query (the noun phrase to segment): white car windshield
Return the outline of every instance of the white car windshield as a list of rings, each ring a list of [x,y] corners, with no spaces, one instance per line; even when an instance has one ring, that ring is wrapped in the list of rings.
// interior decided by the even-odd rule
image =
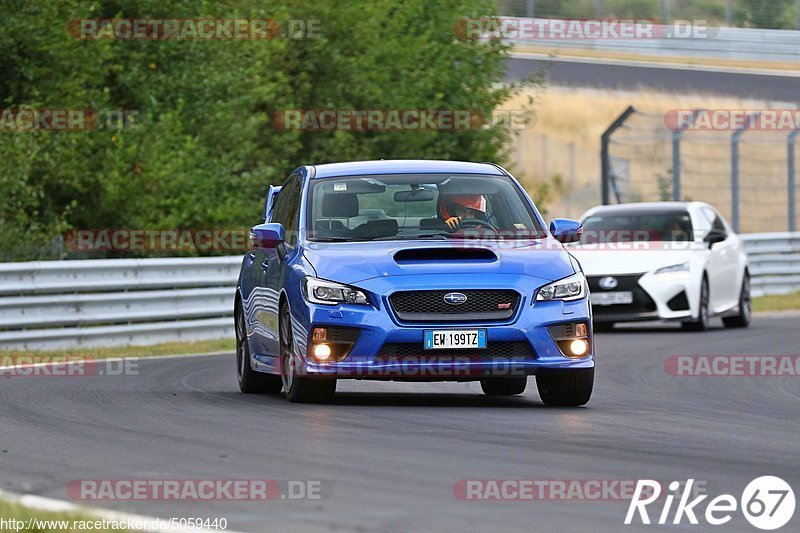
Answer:
[[[615,242],[679,241],[684,242],[692,240],[693,230],[691,218],[688,212],[684,210],[661,212],[605,212],[591,215],[584,220],[583,224],[584,228],[581,243],[586,244],[593,244]]]

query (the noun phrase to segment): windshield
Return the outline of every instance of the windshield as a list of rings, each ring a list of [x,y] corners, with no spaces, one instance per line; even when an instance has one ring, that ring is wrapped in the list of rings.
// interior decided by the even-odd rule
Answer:
[[[307,211],[308,239],[319,241],[347,241],[462,238],[479,236],[483,238],[543,238],[545,234],[517,186],[507,176],[475,175],[405,175],[358,176],[315,180],[311,182]]]
[[[617,213],[609,212],[592,215],[586,218],[583,223],[584,228],[581,243],[590,244],[615,242],[686,241],[692,240],[692,225],[689,213],[685,211],[657,212],[644,212]]]

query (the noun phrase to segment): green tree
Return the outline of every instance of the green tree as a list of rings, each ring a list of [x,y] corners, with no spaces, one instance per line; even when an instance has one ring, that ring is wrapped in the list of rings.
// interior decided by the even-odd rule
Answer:
[[[509,133],[499,125],[465,131],[353,132],[278,131],[269,121],[274,112],[290,109],[467,109],[487,115],[525,84],[501,84],[508,47],[497,41],[485,43],[455,38],[454,25],[460,18],[493,15],[492,0],[357,0],[334,2],[232,0],[228,2],[179,0],[168,4],[157,0],[65,0],[0,0],[0,108],[135,110],[140,125],[134,129],[75,132],[0,132],[0,261],[59,257],[58,236],[70,228],[133,228],[246,227],[257,219],[267,185],[279,182],[298,164],[374,158],[421,158],[506,161]],[[272,18],[284,24],[291,19],[320,21],[318,38],[281,37],[268,40],[231,41],[217,40],[79,40],[66,31],[70,19],[116,18]]]

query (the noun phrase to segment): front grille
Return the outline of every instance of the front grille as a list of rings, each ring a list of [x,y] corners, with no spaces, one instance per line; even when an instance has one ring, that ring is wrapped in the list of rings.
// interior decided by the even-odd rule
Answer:
[[[535,354],[530,345],[527,341],[502,341],[494,342],[490,341],[485,349],[452,349],[426,350],[422,347],[422,343],[388,343],[384,344],[376,360],[387,359],[419,358],[440,357],[463,357],[485,359],[528,359],[535,358]]]
[[[629,304],[601,305],[594,305],[592,309],[595,315],[636,314],[652,313],[657,310],[656,304],[648,294],[637,282],[643,274],[635,274],[633,275],[627,275],[609,276],[616,279],[618,283],[616,287],[609,289],[600,288],[599,280],[608,276],[595,276],[587,277],[590,290],[593,293],[627,291],[633,292],[633,303]]]
[[[511,318],[514,314],[520,299],[519,293],[512,290],[433,290],[431,291],[405,291],[392,294],[389,300],[399,319],[406,321],[479,321],[505,320]],[[457,305],[448,304],[443,297],[447,294],[455,292],[460,293],[466,296],[466,300],[463,304]]]

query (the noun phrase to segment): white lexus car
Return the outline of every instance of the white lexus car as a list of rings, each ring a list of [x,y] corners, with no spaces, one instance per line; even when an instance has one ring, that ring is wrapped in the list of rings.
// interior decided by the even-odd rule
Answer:
[[[685,330],[706,331],[711,317],[721,317],[725,327],[748,327],[751,315],[750,284],[747,258],[742,242],[724,218],[710,205],[700,202],[660,202],[656,203],[635,203],[594,207],[582,215],[583,235],[580,242],[568,246],[572,254],[579,260],[587,277],[590,290],[595,329],[611,329],[615,323],[648,320],[672,320],[681,322]]]

